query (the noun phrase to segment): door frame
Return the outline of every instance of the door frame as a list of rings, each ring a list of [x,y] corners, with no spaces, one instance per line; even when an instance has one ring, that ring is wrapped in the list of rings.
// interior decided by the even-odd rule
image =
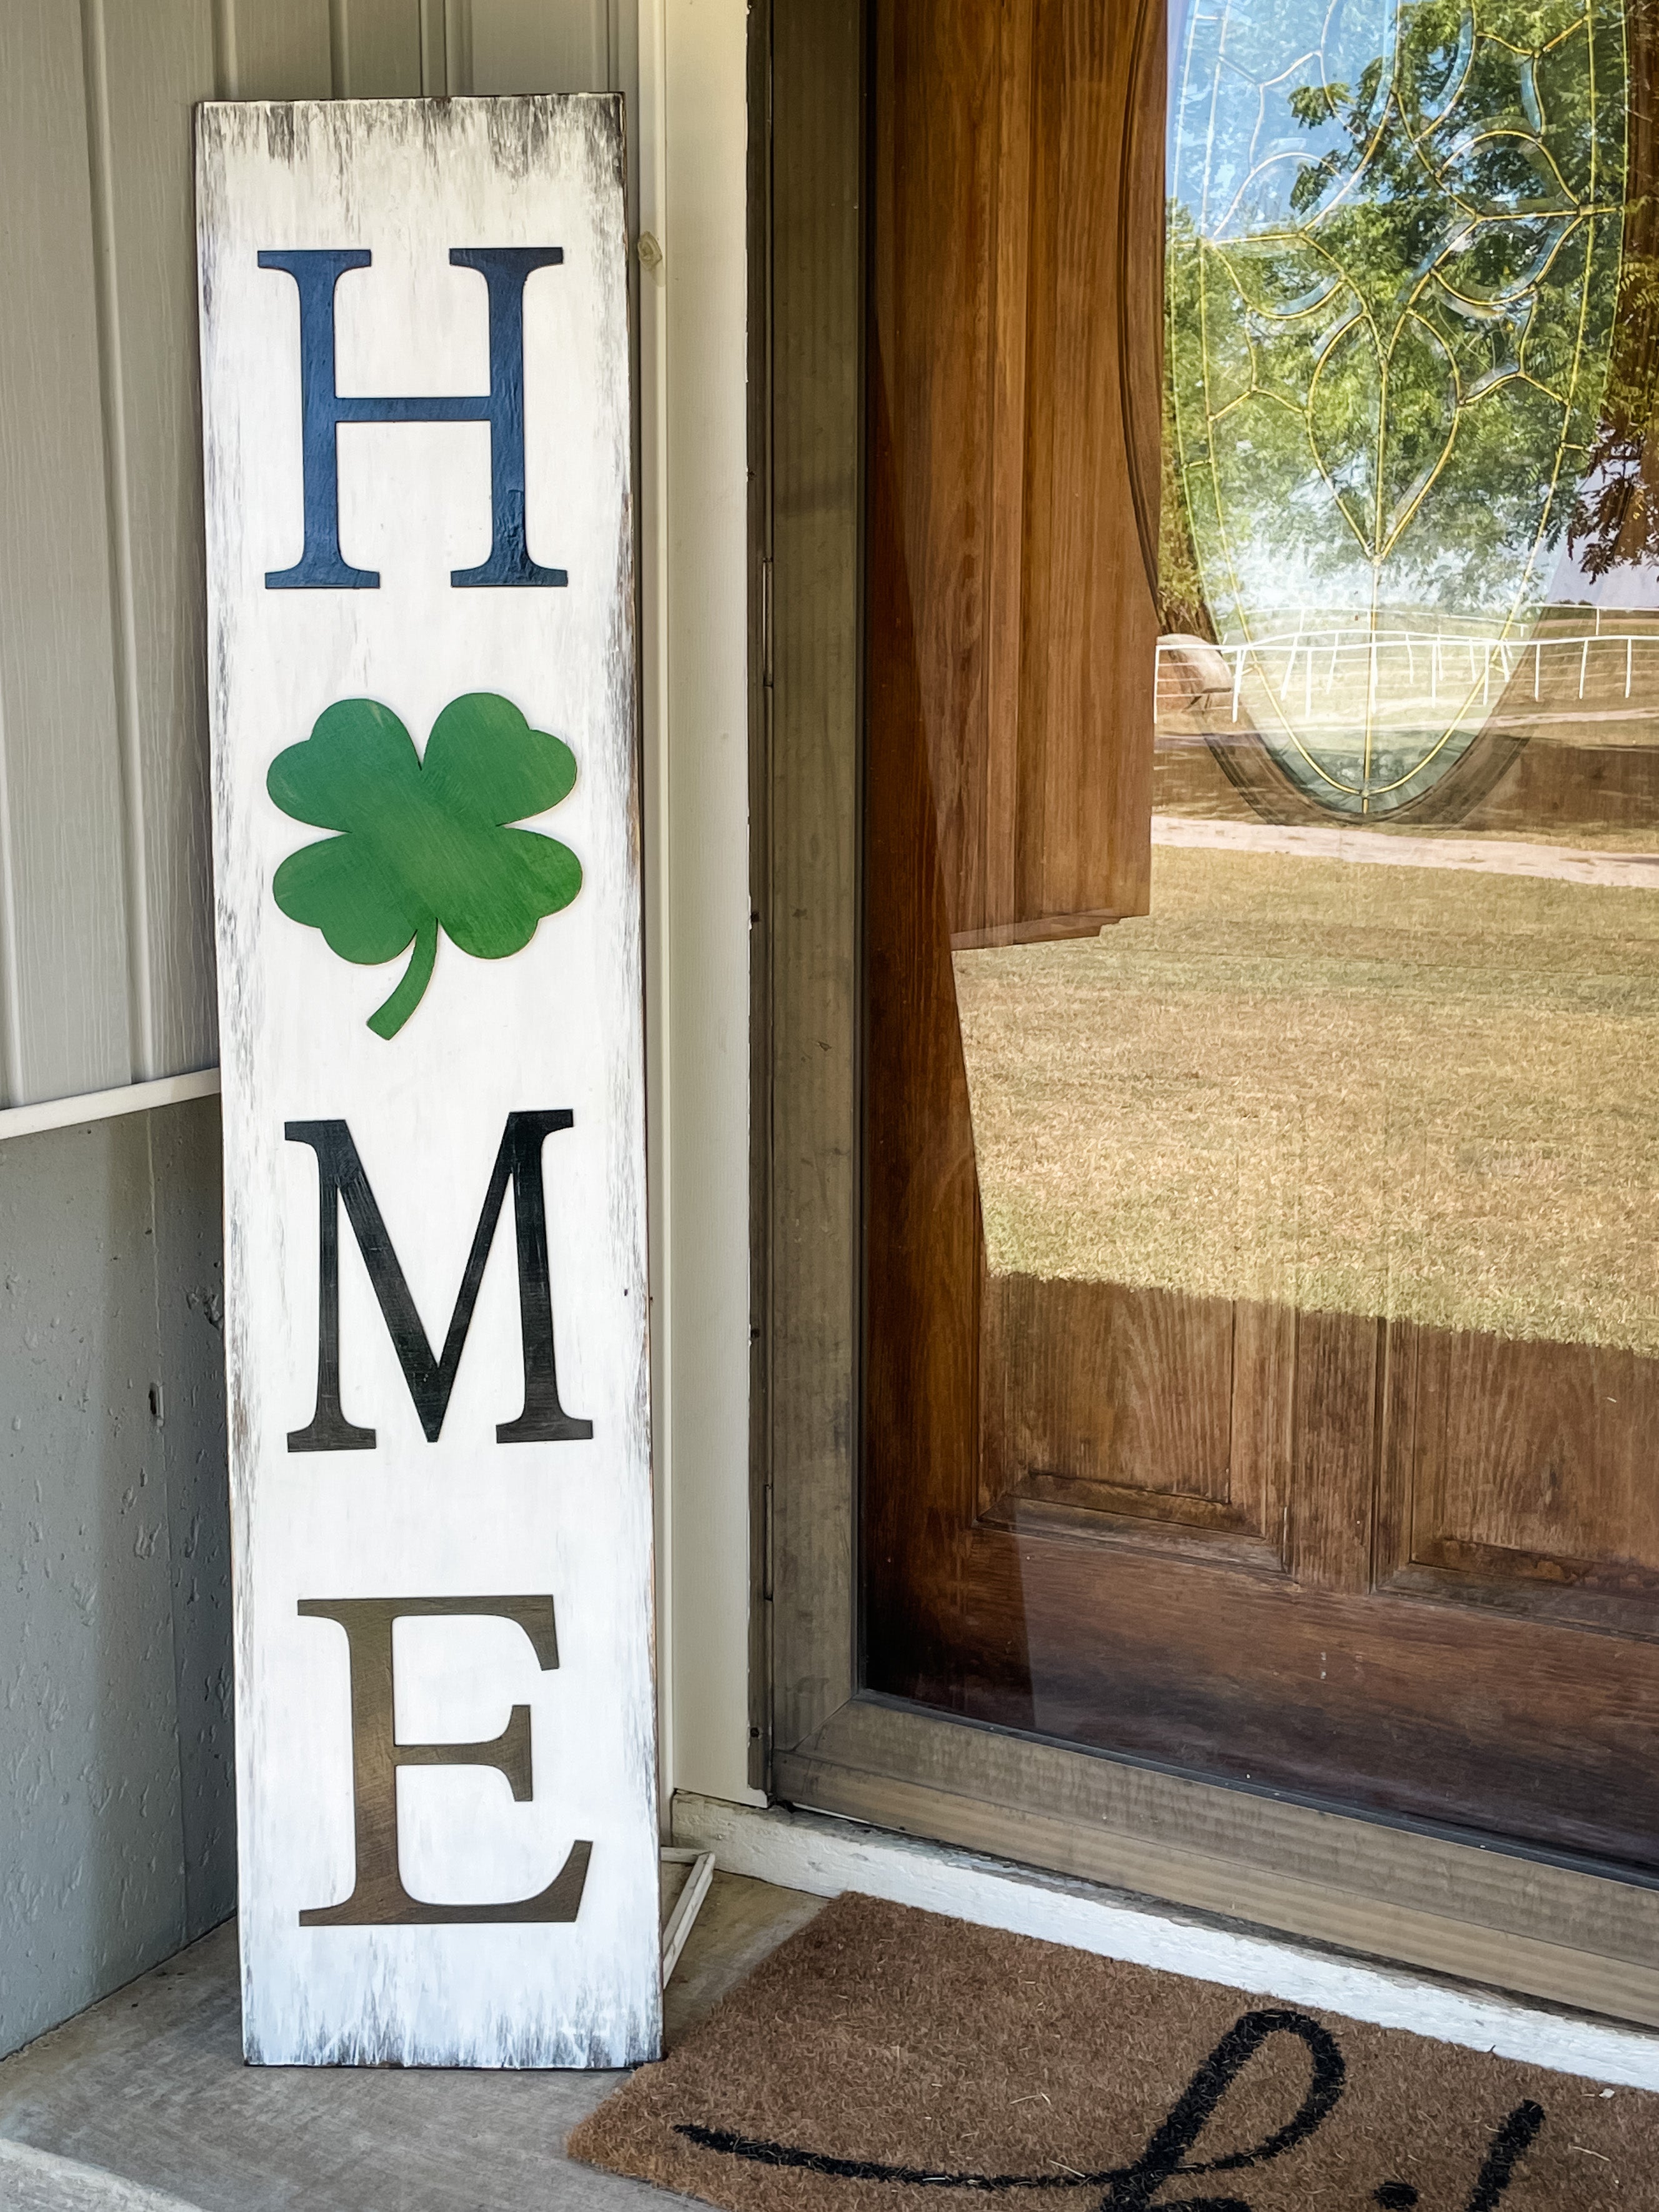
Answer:
[[[1376,1819],[966,1722],[860,1689],[857,1575],[860,1310],[860,911],[866,0],[759,0],[750,11],[750,653],[753,1272],[751,1780],[775,1799],[1102,1883],[1156,1900],[1601,2014],[1659,2026],[1659,1882],[1540,1852],[1498,1847],[1418,1823]]]

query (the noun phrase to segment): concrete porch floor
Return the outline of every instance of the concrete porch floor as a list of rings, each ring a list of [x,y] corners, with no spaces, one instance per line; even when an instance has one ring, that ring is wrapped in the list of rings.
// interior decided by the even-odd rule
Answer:
[[[241,2061],[235,1923],[232,1923],[0,2063],[0,2135],[177,2197],[203,2212],[528,2212],[543,2204],[578,2212],[626,2212],[664,2201],[659,2191],[565,2160],[567,2133],[623,2078],[616,2073],[249,2069]],[[665,2043],[672,2045],[757,1962],[821,1908],[821,1898],[718,1873],[665,1993]]]

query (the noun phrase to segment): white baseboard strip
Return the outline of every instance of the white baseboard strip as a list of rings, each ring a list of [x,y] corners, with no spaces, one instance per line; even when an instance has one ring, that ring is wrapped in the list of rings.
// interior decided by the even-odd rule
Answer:
[[[827,1897],[849,1889],[1164,1971],[1215,1982],[1610,2084],[1659,2090],[1659,2034],[1526,2003],[1486,1990],[1437,1979],[1170,1910],[1121,1893],[811,1813],[746,1807],[682,1791],[672,1799],[675,1843],[714,1852],[718,1869]]]
[[[73,1127],[126,1114],[137,1113],[217,1094],[221,1087],[220,1070],[216,1067],[113,1088],[0,1109],[0,1140],[54,1129]]]

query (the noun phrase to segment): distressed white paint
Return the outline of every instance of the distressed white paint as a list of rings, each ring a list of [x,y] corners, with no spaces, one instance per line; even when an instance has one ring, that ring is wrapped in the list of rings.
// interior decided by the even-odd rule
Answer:
[[[1426,1980],[1408,1972],[1169,1911],[1097,1886],[815,1814],[758,1810],[681,1792],[674,1799],[674,1833],[681,1844],[714,1852],[719,1869],[827,1897],[850,1890],[1180,1975],[1206,1980],[1604,2082],[1659,2090],[1659,2036],[1560,2010],[1538,2008],[1485,1990]]]
[[[617,2063],[654,2051],[660,2019],[652,1651],[639,885],[633,684],[629,423],[620,102],[606,97],[208,107],[199,112],[198,216],[210,580],[209,647],[227,1188],[227,1346],[235,1534],[244,2032],[250,2057],[269,2063]],[[576,850],[585,872],[579,896],[513,959],[476,963],[442,941],[423,1003],[390,1043],[364,1026],[404,964],[373,971],[341,961],[275,907],[269,886],[280,860],[316,835],[268,800],[264,780],[333,700],[368,695],[395,708],[419,744],[449,699],[496,690],[574,748],[575,791],[540,825]],[[592,1442],[498,1445],[494,1426],[518,1413],[522,1395],[509,1209],[499,1226],[441,1438],[424,1439],[353,1238],[343,1222],[342,1351],[347,1417],[376,1426],[374,1451],[295,1455],[284,1438],[309,1418],[316,1376],[315,1156],[282,1134],[297,1119],[348,1121],[431,1340],[441,1343],[506,1116],[515,1109],[568,1107],[575,1126],[544,1151],[559,1383]],[[532,276],[525,292],[528,536],[532,557],[568,569],[567,589],[453,590],[450,570],[481,560],[489,544],[489,431],[482,425],[348,426],[340,432],[341,543],[348,562],[379,569],[380,590],[269,592],[263,584],[298,556],[301,533],[297,313],[293,282],[258,269],[259,249],[367,246],[372,267],[343,280],[338,295],[339,388],[346,393],[481,392],[488,385],[484,284],[450,266],[453,246],[561,245],[562,265]],[[434,1901],[510,1900],[550,1881],[575,1838],[593,1851],[580,1915],[573,1924],[302,1929],[300,1911],[338,1901],[353,1875],[346,1643],[337,1626],[296,1613],[301,1598],[550,1593],[555,1597],[561,1666],[544,1674],[517,1630],[501,1621],[404,1620],[396,1632],[400,1741],[477,1741],[495,1736],[515,1702],[532,1708],[534,1795],[514,1804],[504,1778],[488,1768],[406,1770],[399,1778],[405,1885]]]

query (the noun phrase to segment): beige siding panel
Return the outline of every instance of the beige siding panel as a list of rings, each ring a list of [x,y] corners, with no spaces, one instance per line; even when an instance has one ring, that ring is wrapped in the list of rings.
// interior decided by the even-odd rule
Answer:
[[[330,0],[221,0],[226,20],[225,49],[222,55],[222,96],[238,100],[327,98],[333,96]]]
[[[416,96],[422,93],[501,93],[617,88],[618,76],[617,34],[609,0],[338,0],[331,10],[328,0],[222,0],[229,29],[222,64],[221,95],[234,98]]]
[[[94,217],[103,252],[101,309],[106,425],[110,447],[110,535],[115,589],[117,703],[126,782],[130,978],[135,1076],[141,1080],[211,1065],[216,1055],[207,783],[199,420],[197,391],[190,160],[191,104],[215,90],[211,0],[97,0],[86,9]]]
[[[0,321],[0,726],[3,730],[5,817],[0,833],[8,914],[5,1098],[9,1104],[100,1088],[131,1079],[121,771],[118,736],[97,324],[97,297],[79,10],[56,0],[9,0],[0,91],[0,294],[8,304]]]
[[[459,46],[468,81],[463,88],[477,94],[578,91],[617,88],[610,9],[606,0],[448,0],[447,15],[461,35],[451,44]]]
[[[333,78],[336,98],[416,97],[422,94],[421,0],[341,0],[334,16]]]

